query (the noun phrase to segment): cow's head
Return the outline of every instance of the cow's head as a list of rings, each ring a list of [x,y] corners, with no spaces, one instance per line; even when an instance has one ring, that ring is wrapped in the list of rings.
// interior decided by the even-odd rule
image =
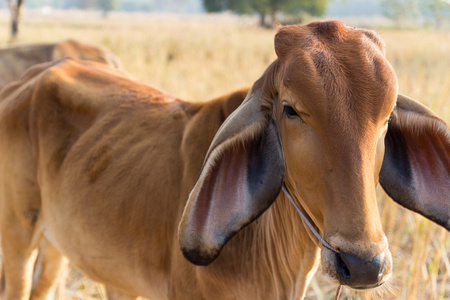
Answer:
[[[186,257],[196,264],[207,264],[214,260],[229,239],[264,212],[278,196],[283,183],[320,231],[326,241],[341,252],[337,254],[326,248],[322,248],[323,270],[328,277],[338,283],[362,289],[381,285],[391,274],[391,257],[386,238],[381,227],[375,192],[378,181],[395,201],[427,217],[450,230],[450,133],[447,125],[429,110],[413,100],[398,94],[396,76],[385,56],[384,46],[377,34],[371,31],[347,27],[339,22],[318,22],[303,26],[281,27],[275,38],[275,48],[278,58],[253,86],[242,105],[227,119],[214,138],[206,158],[203,169],[187,203],[179,231],[181,247]]]

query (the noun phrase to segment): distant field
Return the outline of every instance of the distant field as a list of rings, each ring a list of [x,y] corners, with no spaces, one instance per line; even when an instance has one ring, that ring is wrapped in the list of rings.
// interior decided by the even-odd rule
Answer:
[[[251,19],[217,15],[196,17],[168,15],[116,14],[112,18],[103,19],[92,13],[84,18],[79,15],[55,15],[50,18],[34,15],[23,19],[20,41],[25,43],[50,41],[72,38],[107,47],[119,56],[125,69],[139,80],[186,100],[206,100],[238,88],[251,85],[275,58],[273,47],[273,37],[276,31],[257,28]],[[379,198],[381,217],[389,240],[394,262],[394,274],[390,284],[372,294],[356,294],[345,289],[340,299],[381,299],[450,299],[450,234],[421,217],[403,210],[380,191]],[[440,115],[446,122],[450,123],[450,32],[417,30],[411,31],[379,30],[387,45],[387,55],[398,75],[400,91],[421,101]],[[63,274],[63,282],[58,290],[59,299],[105,299],[104,293],[101,286],[93,283],[70,268]],[[336,289],[321,278],[320,270],[315,277],[307,293],[307,299],[332,299]],[[0,46],[6,46],[8,34],[7,14],[0,14]]]

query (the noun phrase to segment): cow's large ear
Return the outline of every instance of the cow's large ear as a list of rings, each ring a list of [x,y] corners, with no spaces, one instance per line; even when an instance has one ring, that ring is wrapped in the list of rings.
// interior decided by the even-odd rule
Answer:
[[[435,222],[450,231],[450,131],[447,125],[429,109],[416,101],[403,95],[399,95],[396,109],[389,124],[388,130],[385,141],[385,155],[380,174],[380,180],[381,185],[390,197],[403,206],[420,214]]]
[[[217,133],[210,147],[200,175],[191,193],[185,208],[179,227],[179,240],[184,256],[193,263],[199,265],[206,265],[212,262],[217,257],[224,246],[235,234],[261,215],[275,200],[280,191],[285,171],[284,157],[278,128],[273,117],[271,105],[260,93],[251,90],[242,104],[226,120]]]

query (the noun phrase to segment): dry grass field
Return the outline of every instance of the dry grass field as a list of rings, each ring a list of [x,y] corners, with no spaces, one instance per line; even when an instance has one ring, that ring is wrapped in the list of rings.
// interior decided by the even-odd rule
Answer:
[[[126,15],[114,14],[107,20],[93,14],[83,17],[79,15],[67,16],[55,14],[51,18],[28,14],[24,18],[19,42],[28,43],[73,38],[107,47],[119,56],[125,69],[139,80],[186,100],[206,100],[240,87],[252,85],[274,58],[273,37],[276,31],[258,28],[252,20],[228,16],[200,16],[195,17],[166,15]],[[450,299],[450,234],[443,229],[420,217],[404,210],[394,203],[380,190],[379,194],[380,212],[394,260],[394,276],[389,284],[372,293],[360,294],[345,289],[340,299]],[[440,115],[446,122],[450,123],[450,32],[417,30],[410,31],[380,30],[381,34],[387,45],[387,55],[398,75],[400,91],[421,101]],[[101,285],[93,283],[71,268],[64,273],[57,294],[57,299],[105,299]],[[307,299],[331,299],[337,289],[322,279],[319,269],[307,293]],[[0,47],[7,44],[8,20],[6,13],[0,16]]]

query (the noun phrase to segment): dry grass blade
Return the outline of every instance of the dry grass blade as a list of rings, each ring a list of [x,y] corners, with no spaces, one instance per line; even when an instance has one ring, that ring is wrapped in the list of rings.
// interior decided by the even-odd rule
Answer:
[[[336,291],[335,300],[339,300],[339,299],[342,289],[343,286],[341,285],[339,285]]]

